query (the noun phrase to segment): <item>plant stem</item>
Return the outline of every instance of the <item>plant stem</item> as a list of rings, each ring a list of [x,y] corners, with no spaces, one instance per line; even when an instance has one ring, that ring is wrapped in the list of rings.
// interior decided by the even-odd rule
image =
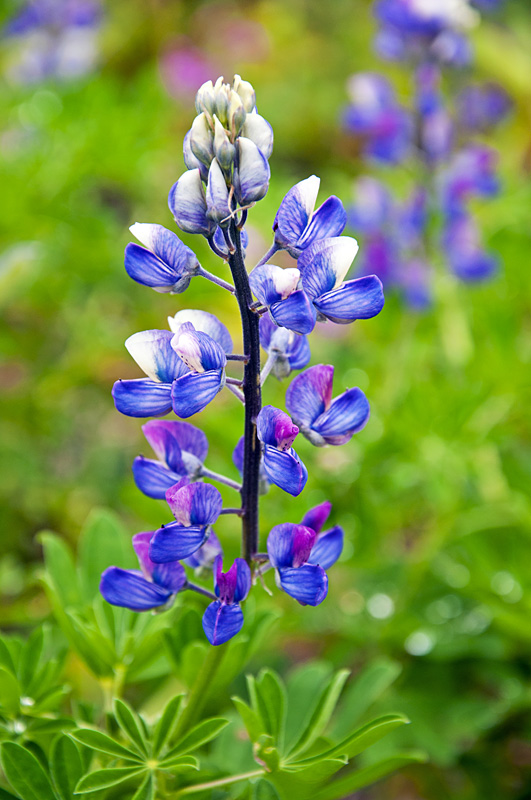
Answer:
[[[197,793],[210,789],[214,789],[218,787],[225,786],[241,781],[263,776],[266,772],[262,769],[231,776],[217,780],[185,787],[173,795],[174,800],[178,800],[178,798]]]
[[[201,267],[200,267],[197,274],[206,279],[227,290],[232,293],[234,293],[234,288],[231,284],[216,276]]]
[[[200,473],[201,476],[206,477],[233,488],[238,491],[241,491],[241,484],[221,474],[208,469],[206,467],[202,467]]]
[[[215,594],[204,588],[198,585],[188,582],[185,588],[186,588],[204,596],[214,601],[218,599]]]
[[[208,697],[209,690],[211,686],[213,679],[223,659],[226,652],[226,645],[219,645],[210,647],[191,690],[188,697],[188,701],[178,721],[174,734],[176,740],[184,735],[193,725],[200,714]]]
[[[242,554],[249,564],[258,548],[259,528],[259,473],[261,454],[261,448],[256,429],[256,420],[261,408],[260,361],[259,316],[250,309],[253,299],[241,250],[240,232],[232,220],[230,234],[236,250],[228,259],[234,283],[241,316],[243,333],[243,351],[249,355],[249,359],[244,368],[243,391],[245,403],[243,478],[241,494],[243,511],[242,520]]]

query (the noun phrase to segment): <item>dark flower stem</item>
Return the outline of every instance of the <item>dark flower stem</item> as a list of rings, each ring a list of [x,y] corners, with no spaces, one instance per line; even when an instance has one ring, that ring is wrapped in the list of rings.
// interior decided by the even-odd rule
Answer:
[[[229,262],[242,322],[244,352],[250,356],[244,368],[243,391],[245,402],[243,477],[241,494],[242,502],[242,555],[250,564],[254,555],[258,550],[259,528],[259,473],[261,453],[261,447],[257,436],[256,421],[261,408],[260,357],[259,316],[251,309],[253,299],[243,258],[239,231],[233,219],[230,226],[230,237],[235,247],[235,252],[229,257]]]

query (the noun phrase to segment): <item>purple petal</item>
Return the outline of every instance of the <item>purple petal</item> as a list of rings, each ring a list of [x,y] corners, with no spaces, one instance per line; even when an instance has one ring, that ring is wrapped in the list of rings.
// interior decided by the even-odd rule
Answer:
[[[208,452],[208,441],[203,431],[189,423],[179,421],[161,420],[153,420],[143,425],[142,430],[147,440],[160,460],[165,463],[173,470],[183,475],[187,470],[190,455],[199,462],[203,464]]]
[[[279,325],[300,334],[307,334],[311,332],[315,326],[316,318],[316,312],[314,307],[306,293],[301,290],[297,290],[290,295],[287,299],[274,304],[269,309],[272,319]]]
[[[310,509],[304,516],[300,524],[310,528],[319,534],[329,516],[332,506],[332,504],[328,501],[324,501],[324,502]]]
[[[192,568],[211,568],[218,556],[223,554],[222,546],[213,529],[211,529],[208,538],[202,546],[193,554],[185,559],[185,563]]]
[[[190,275],[183,271],[178,271],[163,262],[147,249],[131,242],[125,248],[125,268],[127,273],[132,279],[141,284],[158,290],[162,292],[169,292],[176,293],[184,291],[188,287],[190,280]]]
[[[141,223],[134,223],[130,228],[131,233],[140,241],[142,245],[154,254],[164,267],[178,278],[184,275],[189,275],[194,273],[199,265],[197,258],[191,249],[184,245],[176,235],[161,225]]]
[[[201,411],[211,402],[221,389],[223,381],[223,370],[213,370],[202,373],[189,373],[174,381],[171,388],[172,407],[176,415],[182,418],[187,418]]]
[[[326,597],[328,589],[328,578],[325,571],[321,566],[309,564],[304,564],[297,568],[283,568],[278,571],[279,582],[282,589],[288,594],[298,601],[302,605],[318,606]]]
[[[181,591],[186,583],[186,574],[184,569],[178,561],[169,562],[165,564],[154,563],[149,557],[149,546],[155,532],[150,531],[137,534],[133,537],[133,546],[139,560],[144,577],[152,581],[159,586],[173,593]]]
[[[146,611],[166,604],[173,593],[145,579],[139,571],[127,570],[112,566],[105,570],[102,576],[100,584],[100,591],[107,602],[114,605],[127,608],[136,611]]]
[[[240,473],[243,473],[243,469],[244,449],[245,440],[243,435],[239,440],[233,452],[233,462]]]
[[[229,604],[239,602],[245,599],[250,591],[251,583],[251,574],[250,569],[246,561],[240,558],[236,558],[232,566],[227,572],[223,573],[222,568],[222,556],[217,556],[214,566],[214,577],[215,591],[221,602]]]
[[[155,531],[148,531],[136,534],[132,538],[132,543],[140,565],[142,573],[147,580],[152,580],[153,572],[155,565],[149,558],[149,545]]]
[[[311,564],[320,566],[324,569],[328,569],[337,561],[341,554],[343,547],[344,535],[343,530],[339,525],[320,535],[319,535],[315,544],[311,551],[308,561]]]
[[[130,354],[147,376],[153,380],[165,383],[170,383],[188,371],[183,362],[172,348],[171,343],[173,336],[172,332],[164,330],[148,330],[135,333],[126,340],[125,345]]]
[[[183,559],[191,555],[202,546],[207,537],[208,526],[183,526],[175,521],[164,526],[155,532],[151,540],[149,548],[149,558],[156,563],[165,563]]]
[[[315,420],[329,408],[332,397],[332,389],[334,369],[332,365],[320,365],[312,366],[293,379],[286,393],[286,406],[293,419],[298,421],[299,425],[310,428]]]
[[[342,203],[336,196],[332,196],[327,199],[313,215],[309,224],[304,232],[303,236],[299,240],[298,247],[302,250],[311,245],[314,241],[330,237],[335,237],[340,236],[346,225],[347,216]]]
[[[327,444],[336,445],[344,444],[351,439],[353,434],[361,430],[368,421],[370,412],[369,404],[365,395],[359,388],[351,388],[332,401],[330,407],[321,416],[314,420],[311,427],[316,432],[324,439]]]
[[[305,466],[294,449],[285,451],[281,451],[267,444],[264,449],[263,463],[264,469],[269,481],[293,496],[297,496],[302,492],[307,481],[308,474]]]
[[[249,283],[253,293],[261,303],[267,306],[271,305],[287,298],[295,291],[300,277],[299,269],[291,268],[284,269],[280,267],[268,264],[257,267],[249,274]]]
[[[358,250],[358,244],[352,237],[343,236],[323,240],[319,240],[303,251],[297,262],[302,278],[302,286],[307,295],[313,300],[330,291],[340,284],[346,275]]]
[[[299,431],[298,427],[294,425],[289,416],[284,412],[270,405],[262,407],[257,419],[257,434],[259,439],[266,444],[271,445],[281,450],[286,450],[290,448]]]
[[[155,499],[165,499],[167,489],[174,485],[182,476],[174,472],[160,462],[139,456],[134,461],[132,467],[133,475],[136,485],[144,494]]]
[[[319,190],[320,180],[317,176],[313,175],[297,184],[287,193],[282,202],[275,217],[273,228],[275,235],[275,240],[281,247],[296,246],[307,226],[314,209],[317,196]]]
[[[202,623],[205,634],[211,645],[220,645],[226,642],[232,638],[242,629],[244,621],[243,613],[239,605],[235,604],[229,605],[223,604],[219,601],[213,601],[206,609],[204,613]]]
[[[267,542],[267,550],[271,563],[275,568],[298,567],[307,562],[316,539],[316,532],[306,526],[289,523],[284,523],[274,527],[269,534]]]
[[[315,300],[314,304],[318,311],[332,321],[341,324],[345,324],[358,319],[365,319],[374,317],[382,310],[384,303],[383,287],[380,280],[374,275],[348,281],[337,288],[324,294]]]
[[[171,340],[171,346],[191,371],[201,373],[205,371],[223,369],[226,364],[226,356],[222,346],[208,335],[200,331],[196,331],[192,323],[188,322],[181,325]]]
[[[296,333],[285,328],[275,325],[268,316],[262,316],[260,320],[260,333],[261,345],[268,354],[275,359],[274,373],[279,378],[287,376],[291,370],[300,369],[308,364],[311,354],[307,337]]]
[[[171,393],[171,383],[157,383],[148,379],[134,379],[132,380],[121,380],[114,383],[112,394],[116,408],[123,414],[134,417],[144,417],[162,415],[172,410]]]
[[[195,330],[206,334],[220,344],[224,352],[228,354],[233,352],[233,343],[229,332],[225,325],[220,322],[215,315],[202,310],[188,309],[183,309],[168,319],[170,330],[177,334],[181,325],[191,322]]]
[[[200,482],[191,484],[185,482],[185,478],[169,489],[166,494],[166,499],[177,521],[182,525],[208,525],[216,521],[222,509],[222,497],[217,488],[209,484]]]

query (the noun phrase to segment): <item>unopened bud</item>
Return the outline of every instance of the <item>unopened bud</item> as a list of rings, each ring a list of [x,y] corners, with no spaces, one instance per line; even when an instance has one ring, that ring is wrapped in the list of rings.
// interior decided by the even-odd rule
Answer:
[[[213,134],[209,126],[205,113],[203,112],[195,118],[190,131],[190,146],[192,151],[196,158],[208,167],[214,155],[213,148]]]
[[[244,137],[239,137],[237,144],[237,162],[238,166],[234,173],[233,183],[235,187],[236,194],[239,204],[244,206],[262,199],[267,192],[270,174],[270,169],[267,159],[254,142]]]
[[[213,83],[210,79],[200,87],[196,95],[195,106],[198,114],[205,112],[211,116],[213,115],[214,111],[215,99]]]
[[[216,115],[214,117],[215,128],[214,143],[214,153],[220,165],[224,171],[229,173],[235,156],[235,146],[231,143],[226,131]]]
[[[205,195],[199,169],[195,169],[184,173],[181,177],[173,186],[170,191],[168,201],[169,207],[173,214],[176,222],[180,229],[188,233],[200,233],[207,237],[212,236],[216,229],[216,223],[207,217],[207,207]]]
[[[248,82],[241,79],[240,75],[235,74],[234,78],[232,88],[238,94],[242,101],[246,112],[251,112],[255,108],[256,102],[256,95],[253,86]]]
[[[208,176],[208,167],[196,158],[191,148],[190,140],[191,136],[191,130],[185,136],[183,143],[183,156],[186,167],[190,170],[199,169],[202,180],[206,183]]]
[[[255,112],[247,115],[241,130],[241,135],[253,141],[261,151],[268,160],[273,150],[273,131],[271,125],[260,115]]]
[[[228,121],[227,123],[234,139],[239,135],[247,115],[247,113],[244,107],[242,100],[236,92],[231,92],[231,99],[228,111]]]
[[[207,212],[208,217],[220,224],[228,225],[230,219],[231,211],[229,205],[229,193],[224,176],[217,159],[213,159],[209,171],[207,188],[206,192]]]

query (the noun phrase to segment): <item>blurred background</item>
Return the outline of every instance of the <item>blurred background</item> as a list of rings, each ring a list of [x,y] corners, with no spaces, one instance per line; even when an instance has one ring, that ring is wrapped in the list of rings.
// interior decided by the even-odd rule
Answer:
[[[110,393],[113,380],[140,375],[122,344],[135,331],[166,326],[166,317],[182,308],[202,307],[218,315],[238,340],[233,305],[216,287],[198,279],[179,297],[153,293],[127,279],[121,258],[135,220],[173,226],[166,200],[169,188],[183,171],[182,140],[193,118],[195,91],[204,80],[238,72],[255,86],[259,111],[275,131],[270,190],[249,216],[249,265],[253,265],[270,244],[272,217],[291,185],[313,173],[321,177],[321,199],[336,193],[350,208],[359,176],[375,176],[403,197],[411,189],[412,162],[386,163],[367,156],[362,141],[345,123],[351,74],[376,70],[390,79],[400,103],[410,102],[412,71],[406,62],[383,61],[373,47],[377,24],[369,0],[199,2],[195,0],[116,0],[104,3],[73,3],[55,20],[20,19],[20,4],[5,1],[2,7],[0,156],[1,162],[0,339],[1,541],[0,582],[5,627],[28,630],[50,612],[35,576],[41,556],[35,533],[52,528],[74,545],[89,512],[99,505],[115,510],[133,533],[158,527],[166,514],[163,503],[145,498],[134,486],[130,468],[134,456],[148,450],[138,422],[115,412]],[[531,187],[531,8],[525,0],[506,0],[470,30],[474,63],[450,75],[446,91],[457,91],[459,81],[496,81],[510,97],[510,109],[498,126],[479,138],[499,152],[497,196],[472,201],[484,244],[496,257],[498,270],[485,281],[463,282],[445,268],[435,237],[431,237],[429,301],[415,308],[390,284],[383,313],[373,321],[347,326],[319,325],[312,338],[312,362],[336,364],[335,389],[356,385],[365,391],[373,409],[370,424],[345,447],[319,449],[302,440],[297,448],[311,475],[304,493],[296,500],[274,488],[262,503],[263,536],[279,521],[298,521],[308,508],[327,498],[333,501],[332,523],[344,526],[347,543],[340,563],[333,569],[328,602],[310,613],[283,596],[261,600],[282,612],[261,662],[282,670],[311,656],[357,671],[375,657],[392,666],[397,678],[381,700],[381,710],[404,711],[414,723],[401,735],[404,745],[426,749],[431,759],[366,792],[368,799],[530,798],[531,610],[529,363],[531,352]],[[230,455],[241,433],[241,412],[234,397],[225,392],[197,420],[210,439],[209,468],[237,477]],[[203,239],[181,235],[208,270],[220,268]],[[264,401],[283,407],[286,385],[269,378]],[[224,519],[219,531],[237,556],[240,532]]]

